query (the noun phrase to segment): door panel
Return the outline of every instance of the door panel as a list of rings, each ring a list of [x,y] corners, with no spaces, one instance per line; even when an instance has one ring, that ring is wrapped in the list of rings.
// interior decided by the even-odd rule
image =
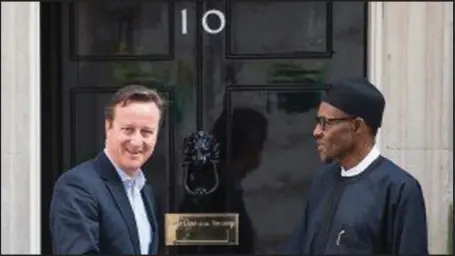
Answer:
[[[147,60],[172,60],[174,52],[174,6],[172,2],[157,1],[143,2],[112,1],[108,4],[101,2],[80,2],[70,6],[71,23],[74,40],[70,42],[72,57],[79,60],[123,60],[127,59],[136,60],[140,59]]]
[[[264,115],[268,121],[268,136],[261,153],[262,159],[260,166],[242,181],[245,206],[256,232],[255,253],[279,253],[279,248],[288,237],[301,216],[303,205],[306,199],[306,192],[319,162],[312,133],[315,124],[314,119],[320,93],[314,90],[323,90],[325,83],[340,79],[365,75],[366,48],[365,31],[365,3],[315,3],[295,1],[282,2],[267,1],[259,3],[252,1],[206,2],[203,10],[214,9],[224,10],[231,24],[220,37],[204,34],[204,74],[203,78],[205,111],[204,127],[209,131],[227,105],[231,115],[235,109],[250,108],[258,111]],[[230,142],[236,138],[229,138]],[[213,27],[217,25],[215,20]]]
[[[332,2],[275,1],[265,1],[261,3],[250,1],[226,1],[225,10],[230,21],[227,28],[226,47],[227,58],[255,59],[265,59],[269,58],[280,59],[284,59],[289,58],[293,59],[302,58],[330,58],[332,51]]]
[[[244,192],[244,199],[248,213],[256,230],[256,253],[277,253],[301,216],[305,199],[305,194],[315,170],[319,163],[315,142],[312,137],[312,131],[315,125],[314,118],[316,111],[314,107],[302,113],[288,113],[279,106],[277,99],[280,94],[312,96],[316,99],[319,93],[314,91],[313,85],[302,84],[297,86],[233,86],[228,88],[229,109],[249,108],[259,110],[268,119],[268,136],[262,151],[262,161],[258,168],[242,181]]]
[[[60,109],[57,121],[61,133],[53,135],[62,141],[50,151],[59,159],[52,166],[54,173],[60,173],[83,161],[93,157],[104,148],[103,108],[110,96],[123,84],[137,82],[156,89],[170,102],[159,137],[155,153],[143,168],[147,178],[156,189],[163,212],[178,212],[185,197],[183,186],[183,144],[186,137],[197,130],[218,131],[218,136],[224,140],[224,172],[231,176],[237,168],[249,172],[239,183],[242,187],[241,200],[256,235],[253,242],[255,253],[278,253],[280,245],[287,239],[301,214],[308,186],[319,163],[312,134],[316,109],[326,84],[338,79],[366,75],[366,3],[356,2],[250,1],[226,1],[192,1],[112,2],[106,3],[84,2],[59,4],[58,13],[61,24],[54,29],[61,37],[58,65],[61,71],[53,76],[59,76],[61,83],[49,96]],[[218,9],[227,16],[227,27],[217,35],[209,35],[200,27],[200,18],[208,9]],[[225,211],[232,211],[236,188],[225,186]],[[238,127],[236,113],[244,116],[239,127],[254,127],[251,134],[218,127]],[[188,34],[181,34],[181,12],[187,8]],[[262,127],[254,126],[253,120],[261,121],[260,115],[267,123],[266,136],[262,138]],[[208,18],[209,27],[217,27],[219,22],[213,15]],[[256,138],[264,141],[249,148],[245,143]]]

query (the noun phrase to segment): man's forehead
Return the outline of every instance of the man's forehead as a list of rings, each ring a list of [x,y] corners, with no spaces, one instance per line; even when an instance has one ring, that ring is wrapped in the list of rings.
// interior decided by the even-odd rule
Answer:
[[[138,106],[142,106],[153,107],[157,109],[158,109],[158,107],[156,103],[151,101],[146,102],[138,101],[126,100],[128,101],[119,102],[119,103],[115,105],[115,109],[124,109],[133,108]]]
[[[134,127],[148,129],[155,130],[153,129],[158,129],[159,125],[159,122],[152,122],[137,120],[114,118],[114,120],[112,122],[116,125],[114,126],[125,127]]]
[[[346,115],[343,111],[326,102],[321,102],[318,109],[318,116],[335,116]]]
[[[161,116],[161,112],[158,107],[154,102],[132,102],[124,105],[120,104],[117,104],[114,109],[114,113],[117,115],[127,115],[144,114],[157,116]]]
[[[160,120],[161,114],[158,108],[152,102],[149,106],[143,106],[140,108],[131,107],[130,105],[126,106],[116,105],[114,112],[113,121],[118,124],[123,125],[133,124],[134,123],[147,124],[152,127]]]

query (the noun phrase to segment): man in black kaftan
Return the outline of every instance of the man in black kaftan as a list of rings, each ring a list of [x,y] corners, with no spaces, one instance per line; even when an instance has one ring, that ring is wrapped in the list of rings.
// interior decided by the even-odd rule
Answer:
[[[334,84],[329,90],[319,106],[314,134],[321,159],[328,164],[324,165],[311,186],[301,221],[296,228],[295,232],[286,248],[286,252],[290,254],[383,254],[428,254],[427,243],[427,226],[424,200],[419,182],[410,174],[380,154],[375,142],[377,131],[381,125],[385,102],[381,93],[368,80],[348,80]]]

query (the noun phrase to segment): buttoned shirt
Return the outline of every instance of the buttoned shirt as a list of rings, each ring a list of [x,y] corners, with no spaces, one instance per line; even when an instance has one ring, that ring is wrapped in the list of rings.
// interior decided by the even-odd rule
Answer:
[[[148,254],[150,245],[153,239],[151,225],[148,218],[146,209],[141,195],[141,191],[147,181],[141,169],[138,171],[137,176],[133,178],[129,176],[113,162],[105,148],[104,152],[109,159],[115,168],[124,186],[127,195],[135,218],[140,245],[141,254]]]

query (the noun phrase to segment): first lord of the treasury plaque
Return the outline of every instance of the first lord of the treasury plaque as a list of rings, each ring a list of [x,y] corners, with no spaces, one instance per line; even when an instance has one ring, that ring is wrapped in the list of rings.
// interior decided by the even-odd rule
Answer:
[[[238,214],[234,213],[168,213],[165,217],[165,241],[167,246],[190,245],[200,246],[201,245],[238,245]]]

